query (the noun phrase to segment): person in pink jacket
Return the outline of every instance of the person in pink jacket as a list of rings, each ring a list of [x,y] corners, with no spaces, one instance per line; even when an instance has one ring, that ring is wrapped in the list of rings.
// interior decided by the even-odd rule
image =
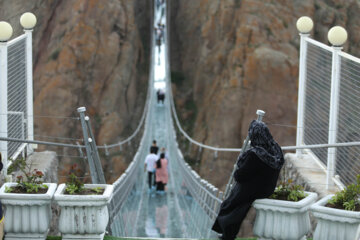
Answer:
[[[167,184],[168,180],[168,171],[167,169],[168,161],[165,157],[165,154],[163,153],[160,154],[160,158],[156,163],[156,183],[157,187],[156,188],[157,192],[162,193],[164,193],[165,189],[165,185]]]

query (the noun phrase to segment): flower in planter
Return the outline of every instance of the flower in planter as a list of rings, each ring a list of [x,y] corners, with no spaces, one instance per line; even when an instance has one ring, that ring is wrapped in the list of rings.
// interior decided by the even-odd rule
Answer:
[[[359,199],[360,195],[360,173],[358,176],[357,174],[357,179],[356,183],[348,185],[346,188],[341,191],[337,192],[328,202],[325,206],[335,208],[342,209],[352,211],[360,211],[360,203]]]
[[[83,183],[80,179],[75,173],[80,174],[81,170],[77,168],[77,164],[73,164],[70,169],[69,176],[67,182],[64,184],[66,185],[64,193],[66,194],[73,195],[87,195],[91,194],[100,195],[104,192],[104,189],[100,187],[90,188],[85,188]]]
[[[6,187],[5,192],[10,193],[40,193],[46,193],[48,189],[47,185],[43,184],[43,179],[44,175],[43,172],[36,169],[31,170],[31,164],[27,164],[25,160],[26,159],[19,159],[15,161],[13,161],[13,169],[19,169],[22,173],[24,175],[20,175],[16,177],[16,181],[17,185],[13,187]]]
[[[279,186],[277,186],[273,194],[268,198],[273,199],[274,199],[290,201],[296,202],[301,200],[305,198],[306,196],[304,189],[301,185],[293,184],[293,180],[291,179],[286,180],[288,181],[284,181],[280,182]]]

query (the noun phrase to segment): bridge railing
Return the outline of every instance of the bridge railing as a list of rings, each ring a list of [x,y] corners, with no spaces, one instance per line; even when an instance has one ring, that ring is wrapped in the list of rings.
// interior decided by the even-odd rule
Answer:
[[[131,224],[137,221],[134,219],[118,219],[122,217],[119,216],[120,210],[130,195],[136,185],[142,186],[143,182],[143,177],[142,168],[144,160],[148,152],[146,151],[151,145],[152,140],[150,132],[150,128],[152,124],[152,111],[151,107],[154,96],[154,87],[153,89],[154,81],[154,50],[152,47],[151,49],[150,68],[147,95],[143,113],[137,128],[131,136],[124,140],[117,143],[106,146],[99,146],[99,148],[112,148],[131,141],[140,131],[141,126],[143,125],[143,133],[136,153],[132,161],[123,174],[113,183],[114,189],[111,199],[108,206],[109,212],[109,216],[108,231],[123,232],[124,229],[117,229],[123,227],[122,221],[126,221]],[[155,41],[152,37],[152,46],[155,46]],[[115,220],[119,223],[112,226],[112,225]],[[153,32],[153,28],[151,28],[151,33]]]
[[[179,148],[176,137],[175,124],[180,130],[188,140],[201,147],[215,151],[222,151],[220,150],[238,152],[242,149],[224,149],[210,146],[197,142],[187,135],[182,129],[176,114],[175,106],[171,88],[171,78],[169,61],[170,57],[169,52],[169,45],[165,43],[165,60],[166,84],[169,102],[167,101],[169,111],[167,112],[167,116],[169,124],[168,135],[169,133],[169,152],[172,153],[170,164],[177,170],[176,172],[172,171],[175,176],[171,176],[172,180],[176,182],[175,186],[179,196],[179,201],[183,202],[183,206],[188,206],[188,207],[183,210],[193,228],[192,236],[198,236],[202,238],[206,237],[209,238],[212,236],[211,226],[217,215],[223,197],[223,193],[210,183],[200,177],[185,160],[181,151]],[[195,200],[196,204],[191,204],[191,208],[186,204],[188,196]],[[169,38],[169,28],[165,28],[166,42]],[[200,212],[208,216],[208,218],[204,219],[202,214],[197,214]]]
[[[26,140],[34,140],[33,125],[33,101],[32,50],[32,29],[24,29],[25,33],[10,41],[5,41],[0,43],[0,131],[0,137],[8,138],[16,138]],[[4,172],[10,166],[11,162],[7,162],[8,158],[12,159],[16,159],[19,155],[24,154],[26,149],[30,153],[32,150],[31,145],[17,142],[6,142],[4,141],[0,143],[0,150],[3,156],[4,166]]]
[[[297,146],[303,146],[317,144],[332,144],[359,141],[360,137],[360,109],[359,105],[360,99],[360,59],[343,52],[341,46],[328,46],[310,38],[308,34],[300,33],[300,52],[298,105]],[[336,149],[332,147],[307,150],[327,172],[327,186],[331,186],[332,184],[340,179],[340,184],[346,185],[352,183],[356,180],[356,176],[360,171],[360,163],[357,158],[360,154],[360,146],[353,146]],[[302,154],[304,150],[297,150],[298,157]]]

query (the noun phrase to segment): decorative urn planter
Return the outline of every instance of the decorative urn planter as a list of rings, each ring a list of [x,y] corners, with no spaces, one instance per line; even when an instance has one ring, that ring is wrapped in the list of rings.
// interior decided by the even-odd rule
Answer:
[[[56,189],[57,183],[43,183],[49,187],[46,193],[38,194],[5,193],[5,187],[15,187],[18,183],[4,183],[0,190],[0,199],[5,211],[4,226],[5,240],[26,239],[46,239],[49,230],[51,218],[51,201]]]
[[[310,192],[304,192],[308,195],[300,201],[296,202],[272,199],[260,199],[255,201],[253,205],[256,211],[256,217],[253,231],[254,235],[258,236],[259,240],[264,239],[291,240],[299,240],[306,239],[306,235],[311,229],[310,219],[308,211],[310,207],[317,199],[317,194]]]
[[[329,240],[355,240],[359,239],[360,235],[359,230],[360,232],[360,212],[344,210],[327,207],[325,206],[328,202],[334,195],[328,195],[317,202],[311,207],[311,211],[317,220],[317,224],[314,235],[314,240],[320,240],[324,239]]]
[[[60,207],[61,211],[59,221],[59,230],[62,234],[62,239],[86,239],[90,240],[95,239],[103,239],[109,219],[109,215],[107,206],[109,201],[110,201],[113,190],[113,185],[101,184],[85,184],[84,188],[95,188],[100,187],[105,189],[102,195],[64,195],[65,188],[65,184],[60,184],[53,198]]]

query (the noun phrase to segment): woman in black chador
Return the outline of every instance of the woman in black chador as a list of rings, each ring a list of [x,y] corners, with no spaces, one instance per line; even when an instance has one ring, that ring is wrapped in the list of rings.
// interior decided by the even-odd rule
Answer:
[[[250,125],[248,135],[251,142],[251,148],[240,155],[237,164],[237,168],[234,174],[235,181],[237,182],[231,192],[228,198],[224,200],[221,205],[219,213],[212,228],[215,231],[222,234],[222,239],[229,240],[234,240],[244,219],[254,200],[269,197],[275,189],[280,170],[284,162],[283,154],[279,145],[275,142],[266,125],[262,121],[253,120]]]

